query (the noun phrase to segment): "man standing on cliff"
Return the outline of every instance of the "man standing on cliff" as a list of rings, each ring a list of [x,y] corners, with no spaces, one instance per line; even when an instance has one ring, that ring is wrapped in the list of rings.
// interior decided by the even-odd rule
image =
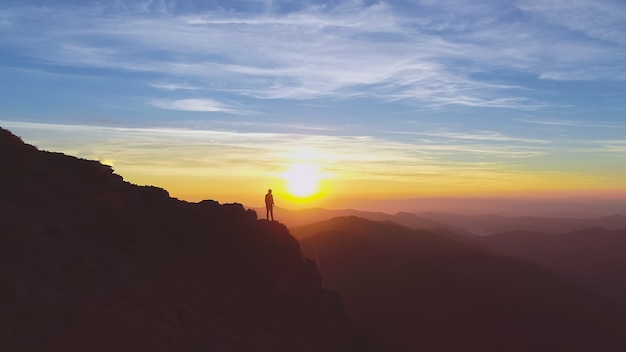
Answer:
[[[268,189],[268,193],[265,195],[266,215],[266,219],[269,220],[271,214],[271,220],[274,221],[273,213],[274,201],[271,189]]]

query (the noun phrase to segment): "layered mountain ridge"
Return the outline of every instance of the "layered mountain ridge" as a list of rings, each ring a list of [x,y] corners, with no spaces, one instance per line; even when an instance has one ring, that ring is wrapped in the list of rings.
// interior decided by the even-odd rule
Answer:
[[[412,229],[389,222],[376,222],[352,216],[323,221],[290,230],[300,240],[304,253],[318,263],[325,285],[340,292],[344,301],[347,314],[356,326],[371,329],[383,340],[395,342],[396,351],[479,352],[501,351],[516,352],[592,351],[615,352],[626,349],[626,314],[620,307],[578,284],[537,265],[509,257],[478,242],[438,229]]]
[[[298,210],[279,209],[275,211],[280,217],[281,222],[291,228],[298,227],[321,221],[328,220],[336,217],[355,216],[375,221],[391,221],[410,228],[423,229],[444,228],[466,237],[473,238],[480,236],[487,236],[504,232],[522,230],[552,234],[558,234],[593,228],[603,228],[609,230],[626,229],[626,214],[586,218],[563,218],[528,216],[505,216],[492,214],[478,215],[468,215],[448,213],[438,213],[426,212],[418,213],[400,212],[393,214],[382,212],[361,211],[352,209],[331,210],[320,208],[313,208]]]

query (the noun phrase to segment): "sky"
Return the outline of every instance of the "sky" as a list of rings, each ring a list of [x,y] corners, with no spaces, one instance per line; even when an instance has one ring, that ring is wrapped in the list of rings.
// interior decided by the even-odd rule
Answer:
[[[626,39],[626,3],[620,0],[573,0],[255,1],[164,1],[3,0],[0,4],[0,125],[40,148],[107,163],[128,182],[165,188],[172,196],[189,201],[207,199],[261,206],[267,189],[272,187],[277,204],[288,207],[331,206],[341,199],[407,199],[429,197],[626,197]]]

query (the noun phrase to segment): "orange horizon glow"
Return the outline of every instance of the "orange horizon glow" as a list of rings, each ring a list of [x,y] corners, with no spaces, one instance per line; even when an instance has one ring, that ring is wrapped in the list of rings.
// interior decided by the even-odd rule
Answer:
[[[173,129],[121,129],[87,126],[70,126],[12,122],[11,126],[18,135],[31,137],[25,141],[39,148],[102,162],[110,166],[129,183],[159,187],[168,191],[172,197],[192,202],[210,199],[223,203],[239,203],[252,207],[263,207],[265,191],[272,188],[278,207],[297,209],[316,207],[339,208],[346,199],[383,200],[443,197],[504,197],[565,198],[576,197],[615,198],[626,197],[626,184],[621,154],[607,154],[589,161],[579,160],[575,163],[572,155],[557,155],[548,160],[540,160],[546,167],[520,163],[518,158],[501,157],[500,162],[466,162],[448,158],[448,153],[434,153],[427,157],[414,151],[414,145],[379,140],[375,141],[327,136],[284,136],[276,134],[222,132]],[[462,152],[466,146],[460,144],[455,151]],[[582,167],[587,162],[595,167]]]

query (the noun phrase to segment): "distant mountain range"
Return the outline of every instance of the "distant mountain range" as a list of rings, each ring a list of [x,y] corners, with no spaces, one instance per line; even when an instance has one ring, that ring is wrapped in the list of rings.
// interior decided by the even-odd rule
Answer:
[[[515,197],[495,197],[491,196],[473,197],[453,196],[445,197],[368,200],[358,199],[349,200],[333,199],[333,207],[345,209],[358,209],[368,211],[381,211],[389,213],[405,212],[416,213],[445,213],[470,215],[496,214],[511,217],[527,216],[561,218],[590,218],[618,214],[626,215],[626,198],[622,196],[611,197],[607,195],[599,196],[551,198]]]
[[[474,234],[480,236],[520,230],[536,232],[542,232],[548,234],[557,234],[576,231],[591,228],[603,228],[609,230],[626,229],[626,215],[617,215],[605,216],[594,218],[562,218],[540,217],[508,217],[497,215],[469,215],[426,213],[421,213],[419,216],[444,223],[453,228],[461,228]]]
[[[614,305],[577,284],[534,264],[509,258],[462,236],[442,235],[437,231],[412,229],[389,222],[377,222],[349,215],[291,229],[292,234],[300,239],[304,254],[317,262],[325,285],[341,292],[349,318],[360,327],[375,332],[380,341],[392,341],[397,351],[619,351],[626,350],[626,314]]]
[[[404,226],[417,229],[425,229],[444,228],[469,237],[489,235],[519,230],[552,234],[557,234],[593,228],[603,228],[609,230],[626,229],[626,214],[606,216],[594,218],[563,218],[541,217],[510,217],[490,214],[482,215],[465,215],[445,213],[433,213],[429,212],[419,213],[402,212],[391,214],[380,212],[371,212],[348,209],[332,210],[317,208],[298,210],[291,210],[279,208],[275,212],[276,218],[290,228],[297,227],[342,216],[356,216],[375,221],[391,221]],[[264,209],[257,209],[260,214],[264,214]]]
[[[413,214],[403,212],[395,214],[389,214],[381,212],[370,212],[348,209],[331,210],[320,208],[314,208],[299,210],[290,210],[278,207],[275,211],[275,217],[290,228],[301,226],[338,217],[353,216],[360,217],[374,221],[390,221],[410,227],[415,228],[452,228],[460,233],[466,233],[463,229],[450,226],[446,223],[433,220]],[[260,214],[265,214],[264,208],[257,208],[256,211]]]

